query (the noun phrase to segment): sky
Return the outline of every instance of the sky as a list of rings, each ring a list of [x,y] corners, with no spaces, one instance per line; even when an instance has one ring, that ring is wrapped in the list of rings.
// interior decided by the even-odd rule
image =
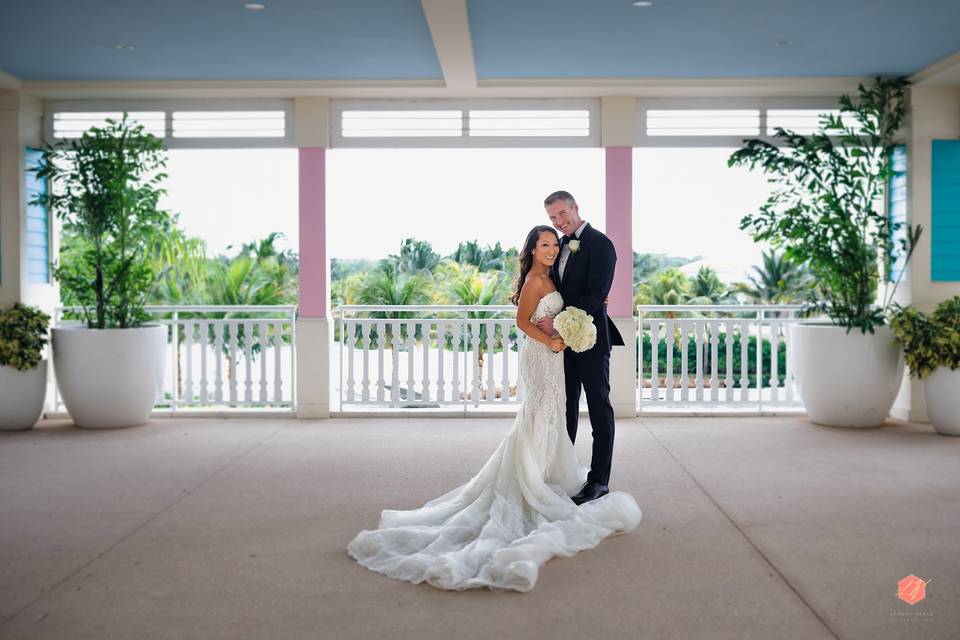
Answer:
[[[541,202],[552,191],[563,188],[576,196],[583,219],[604,231],[604,150],[592,149],[333,149],[327,152],[327,234],[331,258],[379,258],[398,252],[402,238],[411,237],[429,241],[439,254],[451,253],[460,241],[477,240],[482,244],[520,245],[531,226],[548,223]],[[634,151],[634,250],[691,257],[701,255],[725,280],[738,279],[760,260],[760,248],[738,226],[740,217],[757,209],[770,190],[763,175],[725,166],[732,149],[641,149]],[[274,230],[285,234],[280,247],[297,249],[297,151],[292,149],[242,150],[170,150],[164,208],[180,213],[181,224],[189,234],[205,238],[210,255],[227,251],[227,247],[262,238]]]

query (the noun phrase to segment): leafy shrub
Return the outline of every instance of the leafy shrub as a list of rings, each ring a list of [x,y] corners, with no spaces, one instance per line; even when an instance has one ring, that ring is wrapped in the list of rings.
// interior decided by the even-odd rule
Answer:
[[[927,315],[911,306],[905,307],[898,306],[891,315],[890,326],[898,343],[903,346],[906,361],[913,375],[921,380],[939,367],[960,368],[960,295],[938,304],[932,315]]]
[[[21,371],[33,370],[41,362],[42,351],[48,340],[47,333],[50,317],[41,310],[17,302],[13,305],[0,311],[0,366],[10,366]]]

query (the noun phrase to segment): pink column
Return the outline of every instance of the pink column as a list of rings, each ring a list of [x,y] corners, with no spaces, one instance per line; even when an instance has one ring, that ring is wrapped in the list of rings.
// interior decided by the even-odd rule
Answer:
[[[325,220],[325,148],[299,148],[299,294],[300,316],[304,318],[325,317],[327,313],[328,297],[328,289]]]
[[[621,317],[630,318],[633,314],[633,284],[632,280],[633,258],[632,231],[632,161],[633,149],[629,147],[606,147],[606,234],[613,242],[618,259],[609,298],[608,312],[611,317]]]

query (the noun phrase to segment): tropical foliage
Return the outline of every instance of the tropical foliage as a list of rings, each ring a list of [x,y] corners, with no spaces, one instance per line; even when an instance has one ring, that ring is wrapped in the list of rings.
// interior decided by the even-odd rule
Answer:
[[[700,256],[689,258],[670,256],[663,254],[643,253],[633,252],[633,280],[635,289],[634,293],[637,293],[636,289],[639,285],[656,272],[673,267],[680,267],[689,263],[699,260]]]
[[[9,366],[22,371],[34,369],[41,361],[43,349],[48,340],[48,328],[50,317],[40,309],[17,302],[11,306],[0,310],[0,366]]]
[[[145,131],[144,127],[129,120],[126,114],[119,120],[108,119],[104,127],[92,127],[80,137],[44,147],[39,165],[31,169],[39,179],[50,181],[55,187],[39,195],[33,202],[45,206],[62,221],[63,230],[70,240],[53,272],[67,298],[82,307],[87,325],[92,328],[136,327],[147,319],[144,309],[149,292],[156,286],[160,274],[154,270],[151,254],[171,227],[171,215],[159,208],[166,157],[162,140]]]
[[[807,303],[805,312],[825,312],[836,325],[871,333],[883,322],[899,281],[886,291],[882,305],[876,304],[882,269],[884,284],[889,283],[889,267],[902,254],[908,261],[921,233],[920,226],[899,232],[904,223],[891,221],[883,209],[882,200],[891,172],[891,150],[905,113],[906,79],[878,79],[869,89],[860,84],[858,101],[844,94],[840,99],[840,115],[822,115],[818,132],[808,135],[777,127],[775,144],[759,139],[750,139],[729,158],[728,165],[762,169],[778,187],[756,213],[742,217],[740,228],[748,230],[756,241],[768,241],[798,263],[808,263],[821,287],[822,300]]]
[[[762,264],[753,267],[745,282],[736,283],[733,288],[734,292],[743,296],[750,304],[789,304],[817,297],[817,284],[806,265],[799,265],[782,251],[774,249],[762,252]]]
[[[937,305],[933,313],[928,315],[911,306],[903,307],[897,305],[890,319],[891,329],[898,343],[902,345],[907,363],[913,376],[922,379],[940,367],[947,367],[954,370],[960,368],[960,296],[956,296]]]
[[[654,273],[638,285],[634,301],[634,305],[700,305],[737,303],[730,286],[721,282],[715,270],[702,265],[694,278],[690,278],[677,267],[667,268]],[[691,312],[671,312],[665,313],[669,317],[690,316]]]

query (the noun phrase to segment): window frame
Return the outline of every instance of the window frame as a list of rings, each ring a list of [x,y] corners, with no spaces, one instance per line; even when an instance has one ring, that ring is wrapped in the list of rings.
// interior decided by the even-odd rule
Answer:
[[[330,148],[576,148],[601,146],[600,98],[577,99],[419,99],[397,100],[359,99],[331,99],[330,138]],[[415,137],[411,136],[395,137],[344,137],[342,130],[343,112],[356,110],[411,111],[444,111],[459,110],[461,114],[461,135],[446,137]],[[469,136],[469,114],[470,110],[539,111],[556,111],[585,110],[589,115],[589,132],[587,136]]]
[[[105,100],[75,100],[47,102],[43,119],[43,136],[46,141],[58,142],[67,138],[55,138],[53,128],[54,114],[68,112],[164,111],[165,115],[165,128],[164,145],[169,149],[275,148],[295,148],[294,137],[293,99],[228,99],[210,100],[206,99],[158,100],[109,99]],[[173,137],[173,111],[284,111],[284,136],[278,137]]]
[[[817,109],[832,110],[838,108],[838,96],[823,96],[825,97],[769,98],[748,97],[736,98],[637,98],[636,115],[637,132],[635,146],[642,147],[702,148],[717,147],[740,148],[747,139],[758,138],[777,145],[777,141],[774,136],[767,134],[767,111],[771,109]],[[647,134],[647,110],[669,110],[671,109],[684,110],[700,109],[709,110],[740,109],[759,109],[759,135],[689,135],[651,136]]]

